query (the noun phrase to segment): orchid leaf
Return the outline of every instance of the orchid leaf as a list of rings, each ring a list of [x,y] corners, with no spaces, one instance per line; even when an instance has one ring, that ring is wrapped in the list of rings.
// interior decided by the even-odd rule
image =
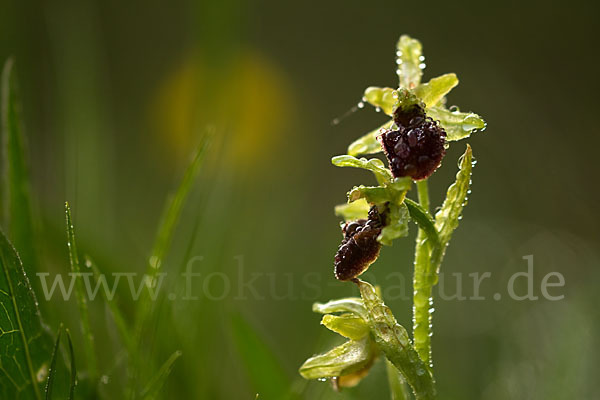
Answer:
[[[430,371],[420,358],[412,345],[406,329],[397,322],[391,311],[377,294],[374,287],[368,283],[357,279],[356,281],[368,313],[368,320],[374,340],[378,347],[402,374],[412,389],[417,400],[429,400],[435,398],[434,380]]]

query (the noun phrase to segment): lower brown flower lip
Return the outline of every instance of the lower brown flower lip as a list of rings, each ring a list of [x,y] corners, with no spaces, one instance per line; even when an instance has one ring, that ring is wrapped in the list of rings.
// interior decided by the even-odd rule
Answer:
[[[367,270],[370,265],[378,258],[381,246],[377,239],[383,227],[383,217],[379,212],[376,206],[372,206],[370,211],[368,219],[362,219],[346,223],[342,228],[344,238],[335,256],[334,267],[335,276],[338,280],[347,281],[355,278]]]

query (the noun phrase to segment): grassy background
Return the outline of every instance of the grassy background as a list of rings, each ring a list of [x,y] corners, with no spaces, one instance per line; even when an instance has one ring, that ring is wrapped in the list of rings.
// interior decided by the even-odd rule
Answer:
[[[31,166],[39,271],[68,272],[63,202],[71,202],[81,252],[90,255],[104,272],[145,272],[167,193],[174,191],[207,123],[215,127],[217,135],[177,227],[171,251],[164,262],[166,293],[177,293],[177,300],[160,297],[144,340],[150,362],[145,369],[154,370],[176,350],[182,351],[162,392],[162,398],[254,398],[256,391],[274,399],[289,385],[306,398],[383,398],[388,395],[382,362],[358,388],[335,394],[319,381],[303,385],[295,372],[304,359],[340,340],[318,325],[319,317],[310,311],[312,302],[355,293],[355,288],[333,281],[332,260],[340,235],[332,209],[354,183],[371,183],[371,176],[361,171],[335,169],[329,162],[330,156],[343,153],[349,142],[386,119],[367,107],[332,127],[330,122],[356,104],[367,85],[395,86],[393,47],[401,32],[419,38],[424,44],[427,78],[454,71],[462,82],[448,100],[487,118],[488,130],[469,139],[479,162],[474,172],[473,195],[444,262],[445,272],[492,272],[493,278],[481,285],[487,301],[441,301],[436,304],[433,343],[437,382],[444,399],[541,399],[592,398],[600,327],[595,290],[599,279],[597,153],[600,143],[597,125],[597,8],[593,3],[576,0],[561,8],[541,2],[491,3],[475,2],[376,2],[184,1],[160,2],[0,1],[0,62],[15,55]],[[102,300],[89,304],[104,395],[120,393],[126,354]],[[565,276],[564,301],[492,301],[492,293],[505,292],[509,275],[525,269],[524,255],[534,254],[536,291],[545,273],[558,270]],[[71,327],[77,357],[84,357],[76,302],[46,301],[38,297],[46,321]],[[372,280],[399,271],[410,279],[412,241],[405,240],[386,250],[371,274]],[[455,173],[455,161],[464,147],[453,146],[442,169],[431,179],[432,202],[437,205]],[[187,288],[178,275],[193,256],[205,257],[193,267],[202,276],[194,279],[194,301],[180,300]],[[396,298],[388,302],[401,323],[409,327],[411,302]],[[123,285],[118,302],[128,320],[136,308]],[[239,279],[250,280],[256,273],[255,290],[239,294]],[[210,299],[224,292],[223,281],[215,272],[226,274],[232,288],[221,300]]]

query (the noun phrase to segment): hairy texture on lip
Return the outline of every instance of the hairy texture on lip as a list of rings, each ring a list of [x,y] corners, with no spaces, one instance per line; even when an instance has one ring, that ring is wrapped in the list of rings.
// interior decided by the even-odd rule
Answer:
[[[424,109],[419,104],[414,104],[405,108],[399,107],[394,111],[393,118],[399,130],[389,130],[378,136],[379,141],[389,162],[390,169],[394,177],[404,177],[409,176],[416,181],[429,177],[439,166],[446,152],[445,148],[446,132],[437,122],[426,116]]]
[[[345,223],[342,227],[344,238],[335,256],[334,267],[335,276],[338,280],[345,281],[353,279],[363,273],[378,258],[381,246],[377,239],[383,227],[385,218],[379,212],[376,206],[372,206],[368,215],[368,219],[362,219],[355,221]]]

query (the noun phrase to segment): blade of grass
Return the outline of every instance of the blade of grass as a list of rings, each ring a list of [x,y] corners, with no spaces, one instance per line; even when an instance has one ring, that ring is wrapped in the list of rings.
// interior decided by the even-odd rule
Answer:
[[[70,332],[67,328],[66,333],[68,341],[69,352],[70,356],[70,371],[71,369],[70,377],[70,384],[69,395],[68,400],[74,400],[74,391],[77,384],[77,375],[74,352]]]
[[[84,349],[86,357],[88,372],[91,380],[94,385],[96,379],[97,367],[94,342],[94,338],[91,327],[84,284],[82,279],[77,279],[76,293],[81,322],[80,326],[82,334],[84,338]],[[76,274],[76,276],[81,274],[78,254],[76,245],[75,236],[70,207],[68,203],[65,203],[65,209],[67,232],[67,242],[69,253],[70,268],[72,273]]]
[[[45,379],[45,371],[48,367],[53,341],[44,328],[34,294],[17,253],[2,231],[0,230],[0,295],[0,350],[0,366],[0,398],[10,399],[20,397],[41,400],[42,396],[40,385]]]
[[[57,336],[52,355],[48,376],[45,391],[45,399],[48,400],[52,399],[52,395],[54,380],[56,373],[56,363],[58,351],[59,348],[61,335],[63,327],[61,323],[58,331]]]
[[[233,340],[241,359],[243,365],[253,387],[256,393],[260,394],[260,398],[269,399],[281,399],[288,398],[290,391],[290,380],[277,358],[261,337],[252,326],[239,312],[232,316],[231,323],[231,331]]]
[[[175,193],[168,198],[157,232],[154,244],[152,249],[146,274],[146,286],[153,289],[157,284],[157,277],[163,265],[164,259],[169,251],[176,225],[179,220],[184,204],[190,192],[195,179],[198,175],[215,133],[214,128],[208,128],[202,136],[200,143],[197,147],[191,162],[187,168],[181,181]],[[149,290],[143,290],[137,304],[136,315],[133,332],[135,338],[145,338],[144,331],[147,327],[153,305]],[[127,390],[133,397],[139,389],[138,382],[144,380],[139,376],[144,375],[143,371],[148,370],[148,362],[144,365],[144,355],[140,349],[142,340],[136,343],[135,350],[132,356],[134,360],[134,370],[130,378],[129,386]]]
[[[1,107],[3,156],[3,174],[1,187],[3,208],[3,222],[13,243],[19,250],[25,271],[31,276],[34,272],[36,263],[35,256],[35,232],[32,215],[29,172],[25,146],[25,139],[20,118],[19,102],[14,73],[14,61],[11,57],[5,64],[2,72]]]
[[[109,308],[112,317],[116,327],[121,337],[123,344],[129,353],[132,354],[135,350],[135,345],[130,328],[127,323],[125,318],[121,312],[116,301],[108,298],[106,291],[100,290],[105,303]],[[96,284],[100,280],[101,274],[97,266],[90,257],[86,255],[84,258],[86,267],[91,268]]]
[[[146,387],[143,391],[141,395],[142,399],[149,399],[149,400],[157,398],[158,394],[171,371],[173,367],[174,362],[182,355],[182,351],[176,351],[170,356],[160,368],[156,374],[151,378]]]
[[[156,279],[161,268],[165,257],[169,250],[176,225],[180,217],[184,203],[192,187],[193,182],[197,176],[215,132],[211,128],[203,135],[200,143],[197,148],[191,163],[188,167],[179,186],[174,194],[167,201],[159,226],[149,261],[147,272],[148,279],[147,284],[153,287],[156,285]],[[136,332],[140,331],[147,317],[150,299],[148,292],[144,291],[138,303],[138,314],[136,328]]]
[[[386,360],[386,367],[389,389],[390,387],[391,400],[406,400],[410,399],[410,395],[404,379],[401,374],[399,370],[388,360]]]

